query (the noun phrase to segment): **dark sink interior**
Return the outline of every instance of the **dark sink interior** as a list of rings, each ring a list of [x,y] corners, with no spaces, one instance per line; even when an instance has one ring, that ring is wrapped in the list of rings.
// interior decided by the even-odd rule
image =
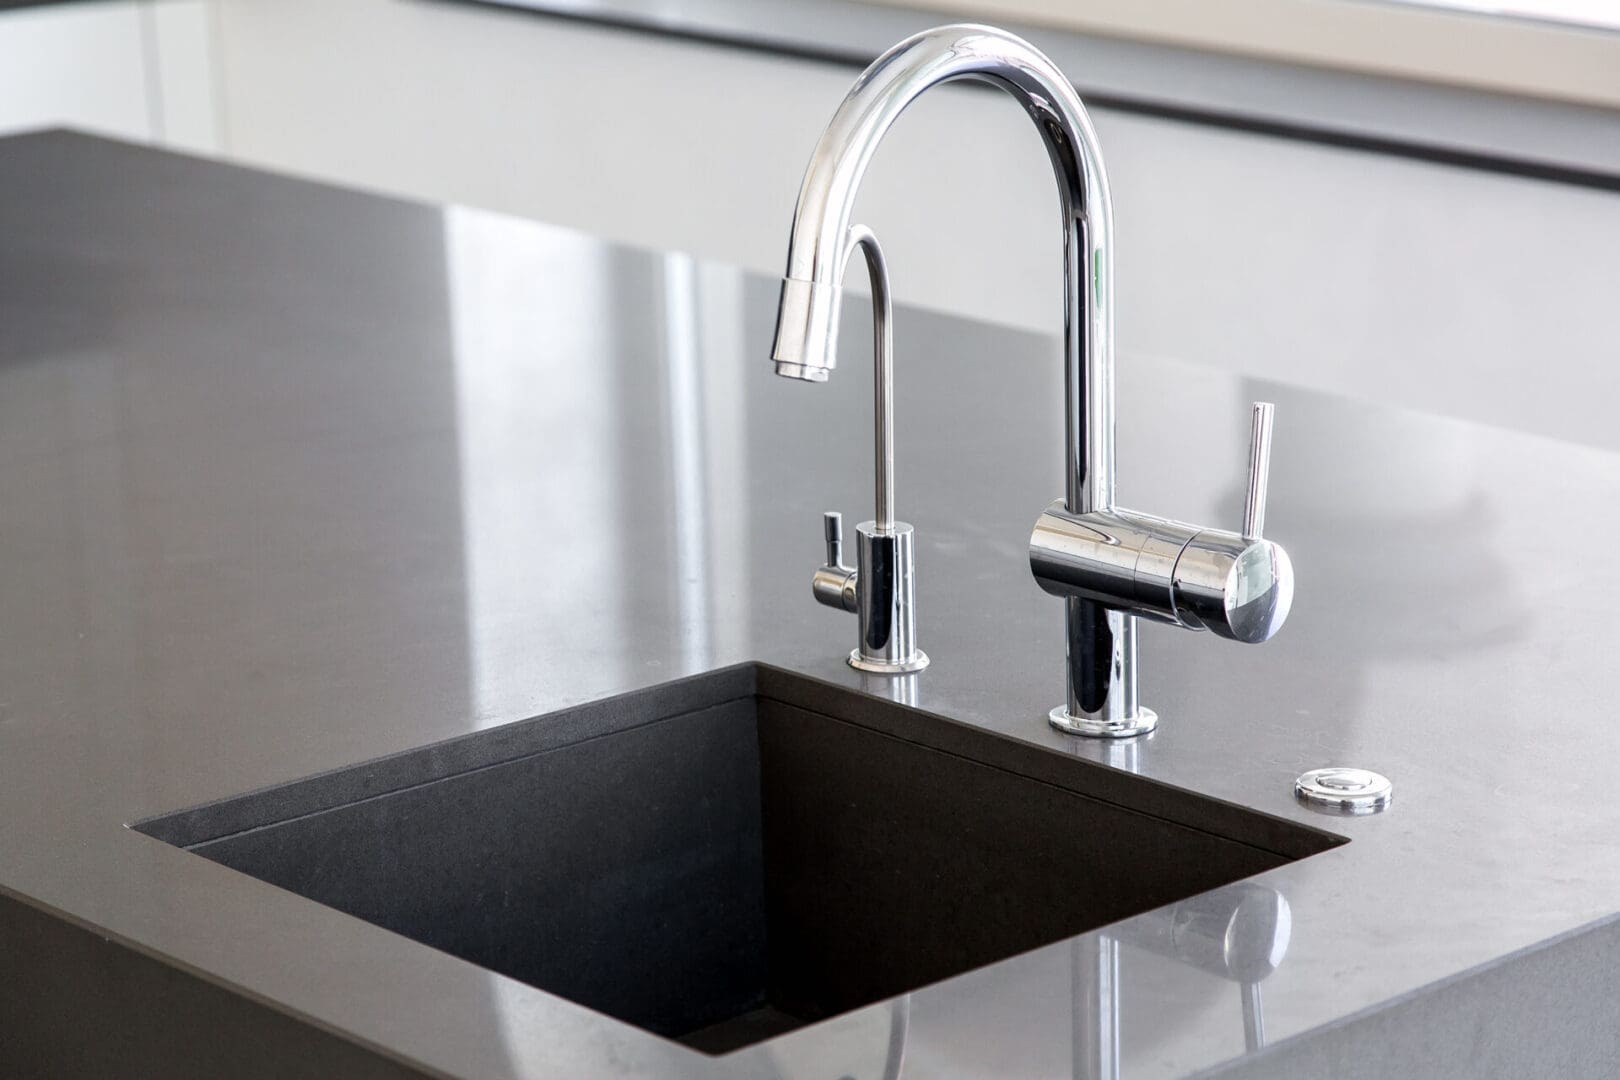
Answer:
[[[710,1053],[720,1053],[1189,896],[1336,845],[1342,839],[775,668],[745,664],[138,823],[145,833],[456,956]]]

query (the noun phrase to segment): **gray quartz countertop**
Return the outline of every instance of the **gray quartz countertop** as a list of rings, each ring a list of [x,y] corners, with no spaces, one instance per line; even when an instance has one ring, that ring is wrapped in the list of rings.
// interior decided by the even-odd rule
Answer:
[[[775,378],[767,358],[776,285],[738,270],[470,210],[411,205],[60,132],[0,140],[0,892],[419,1071],[460,1076],[880,1076],[888,1011],[878,1004],[727,1057],[711,1059],[125,829],[128,822],[740,661],[759,660],[882,696],[892,685],[846,668],[854,622],[810,602],[822,509],[869,506],[867,324],[858,302],[845,322],[845,372],[819,388]],[[905,309],[897,317],[899,514],[918,529],[919,641],[935,661],[913,684],[917,707],[1350,838],[1350,843],[1262,875],[1293,911],[1290,950],[1264,986],[1267,1038],[1283,1047],[1606,918],[1620,905],[1620,811],[1603,797],[1620,745],[1614,652],[1620,569],[1601,546],[1620,524],[1620,459],[1597,450],[1238,379],[1179,360],[1133,355],[1130,325],[1119,327],[1119,488],[1125,505],[1196,521],[1237,524],[1249,400],[1278,403],[1268,531],[1291,549],[1300,582],[1291,625],[1261,649],[1149,625],[1142,632],[1142,698],[1162,716],[1153,737],[1125,745],[1065,739],[1044,722],[1063,690],[1062,608],[1030,579],[1025,546],[1036,513],[1061,489],[1061,375],[1056,341]],[[1061,943],[915,992],[906,1062],[916,1075],[1068,1075],[1074,1069],[1072,943]],[[1127,949],[1120,1014],[1123,1076],[1181,1076],[1241,1059],[1246,1044],[1233,985]],[[1295,804],[1290,784],[1303,769],[1336,764],[1375,768],[1395,780],[1396,805],[1372,818],[1328,818]]]

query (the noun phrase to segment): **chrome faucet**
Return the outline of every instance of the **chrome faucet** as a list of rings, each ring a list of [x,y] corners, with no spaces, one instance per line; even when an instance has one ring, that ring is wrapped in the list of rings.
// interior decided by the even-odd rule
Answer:
[[[857,524],[857,567],[842,565],[842,517],[834,511],[823,514],[827,561],[812,576],[812,593],[820,603],[858,614],[859,643],[847,660],[854,668],[883,675],[917,672],[929,665],[928,656],[915,645],[914,550],[912,525],[894,520],[893,359],[892,306],[886,261],[874,232],[859,224],[848,229],[849,247],[862,249],[872,290],[874,342],[874,411],[875,519]]]
[[[1082,102],[1061,70],[1027,42],[990,26],[950,25],[912,36],[882,55],[858,78],[817,145],[801,186],[794,218],[772,353],[778,375],[824,382],[834,366],[843,274],[855,244],[850,219],[858,186],[880,141],[908,104],[934,85],[965,78],[988,82],[1012,93],[1042,133],[1056,174],[1062,211],[1065,285],[1065,494],[1040,515],[1031,540],[1031,566],[1039,586],[1066,601],[1067,701],[1050,712],[1050,723],[1068,733],[1104,737],[1132,737],[1152,731],[1158,718],[1137,702],[1136,623],[1138,615],[1251,643],[1270,639],[1285,621],[1292,598],[1292,569],[1284,549],[1260,537],[1269,455],[1271,406],[1256,405],[1248,506],[1243,533],[1209,530],[1120,509],[1115,504],[1115,413],[1113,339],[1113,251],[1111,204],[1098,141]]]

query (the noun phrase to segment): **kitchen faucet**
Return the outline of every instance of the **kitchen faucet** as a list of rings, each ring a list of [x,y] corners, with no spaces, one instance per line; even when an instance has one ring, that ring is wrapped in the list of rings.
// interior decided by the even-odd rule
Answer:
[[[883,54],[857,79],[814,150],[800,190],[791,233],[772,353],[777,375],[824,382],[834,366],[843,274],[858,240],[850,221],[855,196],[871,158],[888,129],[911,102],[935,85],[963,78],[991,83],[1013,94],[1042,134],[1057,177],[1062,214],[1064,262],[1065,494],[1041,513],[1031,538],[1030,561],[1037,584],[1066,604],[1067,700],[1048,714],[1051,724],[1068,734],[1126,738],[1152,732],[1158,717],[1137,700],[1136,623],[1140,616],[1253,644],[1270,639],[1285,622],[1292,598],[1294,576],[1285,550],[1262,536],[1273,407],[1255,404],[1244,527],[1239,533],[1203,528],[1118,508],[1115,502],[1115,407],[1113,339],[1113,249],[1111,203],[1100,148],[1085,108],[1069,81],[1049,59],[1019,37],[985,26],[951,24],[915,35]],[[858,570],[846,583],[856,602],[864,585]],[[818,571],[816,595],[826,592]]]
[[[921,671],[930,660],[915,644],[914,549],[912,525],[894,519],[893,364],[892,306],[886,261],[876,235],[864,225],[853,225],[847,234],[850,248],[860,248],[866,260],[873,301],[874,355],[874,419],[875,505],[874,519],[857,525],[857,567],[842,566],[842,518],[837,512],[823,514],[827,559],[812,577],[812,594],[821,603],[858,614],[859,644],[847,660],[855,668],[884,675]]]

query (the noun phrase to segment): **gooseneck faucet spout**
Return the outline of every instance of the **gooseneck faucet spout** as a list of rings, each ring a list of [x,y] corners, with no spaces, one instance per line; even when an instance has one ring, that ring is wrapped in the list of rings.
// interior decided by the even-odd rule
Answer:
[[[1143,616],[1244,641],[1265,640],[1283,623],[1292,593],[1292,574],[1282,549],[1258,536],[1260,513],[1253,514],[1253,536],[1208,530],[1117,509],[1115,502],[1114,269],[1111,203],[1098,140],[1082,102],[1064,73],[1026,41],[992,27],[954,24],[915,35],[883,54],[856,81],[815,148],[797,200],[772,352],[777,374],[814,382],[826,381],[835,364],[843,276],[854,247],[851,219],[856,193],[878,145],[907,106],[932,87],[961,78],[987,82],[1011,93],[1034,122],[1047,148],[1058,182],[1064,258],[1065,497],[1040,516],[1031,543],[1031,565],[1040,587],[1066,599],[1067,702],[1050,713],[1052,725],[1070,733],[1109,737],[1135,736],[1153,730],[1157,717],[1137,703],[1136,623]],[[1270,412],[1266,409],[1263,446],[1258,428],[1253,458],[1262,464],[1269,451]],[[818,572],[817,595],[831,604],[831,584]],[[1263,507],[1263,479],[1253,505]]]
[[[1066,506],[1077,513],[1112,506],[1114,494],[1112,365],[1113,281],[1111,203],[1097,140],[1084,106],[1065,76],[1050,60],[1021,39],[991,27],[958,24],[927,31],[904,41],[879,58],[854,84],[814,151],[800,190],[790,238],[772,353],[778,375],[824,382],[835,365],[842,281],[852,249],[849,234],[855,196],[877,146],[906,107],[933,86],[963,78],[1002,86],[1021,103],[1042,134],[1057,175],[1063,226],[1065,289]]]

